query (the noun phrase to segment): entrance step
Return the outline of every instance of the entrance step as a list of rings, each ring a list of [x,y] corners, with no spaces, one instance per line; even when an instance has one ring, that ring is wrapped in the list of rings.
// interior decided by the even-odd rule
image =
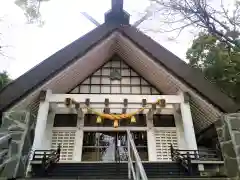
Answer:
[[[146,173],[149,179],[150,178],[162,178],[162,177],[166,178],[185,177],[189,175],[185,169],[179,164],[174,162],[165,162],[160,163],[158,162],[154,163],[153,162],[149,163],[143,163],[144,168]],[[197,177],[201,175],[199,173],[197,169],[198,168],[193,168],[193,171],[192,175],[193,177]]]
[[[148,178],[148,180],[230,180],[230,178],[212,178],[208,177],[210,178],[155,178],[157,179],[153,178]],[[19,180],[68,180],[71,178],[25,178],[23,179],[16,179]],[[127,179],[97,179],[100,180],[129,180]],[[97,180],[95,179],[78,179],[81,180]],[[73,178],[76,180],[79,180],[75,178]]]
[[[47,177],[62,178],[71,179],[69,178],[82,179],[127,179],[128,177],[128,164],[126,163],[58,163],[60,164],[56,164],[54,168],[50,169],[49,170],[45,175]],[[44,176],[43,172],[41,169],[41,165],[34,165],[33,168],[33,173],[34,171],[33,177],[40,177]]]
[[[112,179],[116,180],[123,179],[128,179],[128,163],[60,163],[54,165],[56,166],[50,169],[44,174],[40,164],[34,164],[32,167],[33,173],[32,178],[41,178],[46,177],[50,178],[73,179]],[[190,180],[189,176],[185,169],[177,163],[170,162],[162,163],[143,163],[144,168],[146,172],[148,178],[152,180],[162,180],[172,178],[179,179],[183,179],[185,178]],[[200,179],[208,179],[200,177],[196,167],[195,168],[191,177],[195,180]],[[221,178],[216,178],[219,179]]]
[[[230,180],[230,178],[223,178],[215,177],[217,178],[213,177],[205,177],[193,178],[190,177],[186,178],[155,178],[157,179],[153,178],[149,178],[148,180]]]

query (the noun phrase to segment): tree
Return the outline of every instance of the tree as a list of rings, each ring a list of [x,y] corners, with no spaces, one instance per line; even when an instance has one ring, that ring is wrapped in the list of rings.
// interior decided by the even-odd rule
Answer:
[[[211,35],[215,37],[220,41],[226,43],[230,48],[237,45],[240,49],[240,43],[238,39],[239,35],[240,23],[240,1],[238,0],[235,1],[235,5],[233,10],[225,5],[222,0],[186,0],[149,0],[156,3],[155,13],[159,14],[158,20],[163,28],[159,27],[159,31],[168,32],[177,31],[178,35],[185,29],[189,27],[193,27],[203,31],[207,31]]]
[[[25,15],[27,19],[28,24],[29,23],[37,23],[41,25],[43,24],[43,22],[41,18],[40,9],[42,1],[43,2],[48,1],[50,0],[15,0],[15,4],[21,8],[24,12]]]
[[[0,47],[0,55],[4,56],[3,51],[3,46],[1,42]],[[0,16],[0,21],[1,23],[2,19]],[[1,36],[1,32],[0,34]]]
[[[4,72],[0,72],[0,90],[10,82],[11,80],[8,75],[6,71],[2,71]]]
[[[178,36],[180,35],[182,31],[188,28],[193,28],[202,33],[193,41],[191,48],[189,48],[186,55],[192,67],[196,68],[202,71],[207,79],[219,86],[221,90],[240,103],[240,38],[239,40],[240,32],[240,1],[236,0],[232,8],[227,7],[222,0],[149,0],[156,3],[155,12],[160,16],[154,15],[159,18],[156,20],[161,23],[158,27],[158,31],[163,32],[177,32]]]
[[[192,67],[199,69],[205,74],[206,78],[217,85],[224,92],[237,101],[240,102],[240,52],[238,47],[233,47],[230,51],[227,43],[218,40],[218,38],[211,34],[207,33],[200,33],[199,37],[194,40],[192,46],[188,49],[187,54],[187,59],[189,59],[189,62]]]

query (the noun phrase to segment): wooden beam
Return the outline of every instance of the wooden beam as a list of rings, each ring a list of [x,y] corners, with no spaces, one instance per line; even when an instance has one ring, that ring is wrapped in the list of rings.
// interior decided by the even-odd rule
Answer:
[[[90,99],[88,98],[86,99],[85,100],[85,104],[86,106],[90,106]]]
[[[102,95],[88,94],[87,96],[90,101],[91,99],[91,103],[102,103],[106,100],[104,99],[109,99],[109,103],[123,103],[124,99],[126,99],[128,100],[128,104],[142,104],[142,100],[143,98],[146,99],[147,103],[153,103],[155,102],[159,99],[165,99],[167,104],[178,104],[182,102],[184,100],[178,95],[145,95],[144,97],[141,95],[130,95],[132,96],[124,95]],[[66,98],[71,98],[78,102],[83,103],[86,101],[86,95],[84,94],[52,94],[49,98],[49,102],[57,103],[60,102],[64,102]]]
[[[45,101],[47,92],[46,90],[41,90],[39,94],[39,101]]]

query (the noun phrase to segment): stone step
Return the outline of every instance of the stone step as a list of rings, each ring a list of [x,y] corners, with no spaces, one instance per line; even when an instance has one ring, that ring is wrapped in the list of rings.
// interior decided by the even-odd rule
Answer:
[[[192,178],[188,177],[190,178],[150,178],[147,180],[230,180],[230,178],[222,178],[206,177],[196,178]],[[70,178],[63,178],[65,179],[61,178],[21,178],[16,180],[70,180]],[[125,179],[97,179],[100,180],[127,180]],[[95,179],[83,179],[79,178],[78,180],[97,180]],[[73,179],[77,180],[76,178]],[[4,178],[3,180],[5,180]]]
[[[212,177],[202,177],[194,178],[190,177],[188,178],[150,178],[147,180],[230,180],[230,178],[226,178]]]

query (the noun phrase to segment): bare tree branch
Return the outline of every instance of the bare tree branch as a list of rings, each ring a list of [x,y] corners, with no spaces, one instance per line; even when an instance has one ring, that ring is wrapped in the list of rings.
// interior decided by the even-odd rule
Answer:
[[[160,31],[166,32],[170,32],[177,31],[178,36],[182,31],[188,27],[194,26],[199,27],[203,30],[207,31],[214,36],[218,38],[218,40],[225,43],[230,47],[236,47],[240,48],[240,44],[236,41],[240,34],[239,32],[240,28],[240,2],[236,3],[235,8],[231,15],[227,9],[224,5],[222,0],[221,1],[220,7],[216,7],[211,4],[210,1],[204,0],[149,0],[154,2],[159,9],[163,9],[158,13],[161,17],[158,23],[162,23],[165,28]]]

